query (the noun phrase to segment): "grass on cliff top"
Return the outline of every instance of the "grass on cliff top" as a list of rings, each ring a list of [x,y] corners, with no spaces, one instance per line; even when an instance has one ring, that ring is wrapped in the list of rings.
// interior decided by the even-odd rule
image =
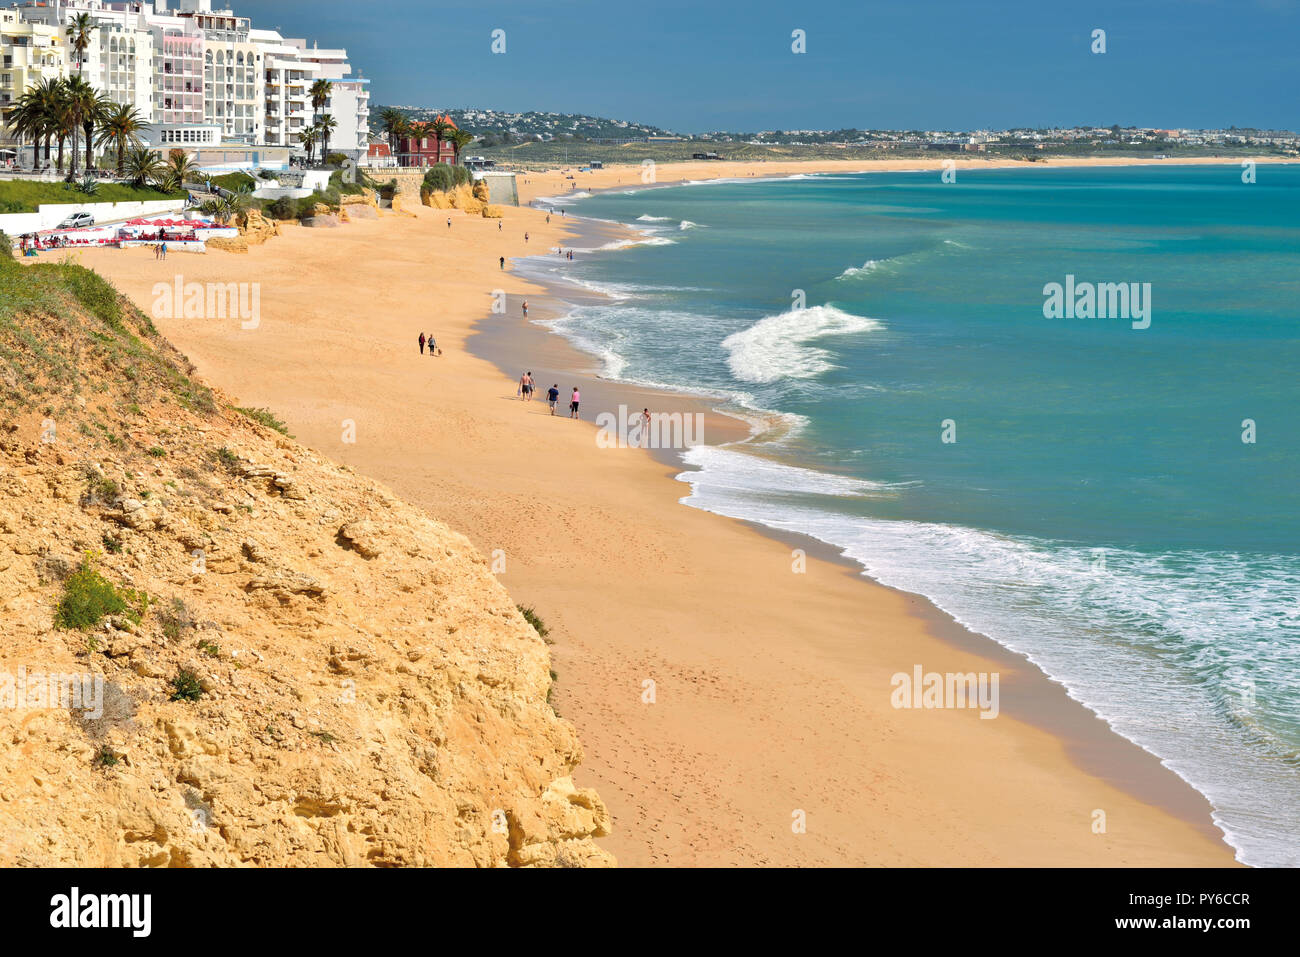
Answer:
[[[262,408],[252,408],[236,407],[235,410],[250,419],[264,426],[291,438],[293,437],[288,430],[287,425],[268,409]]]
[[[537,613],[533,607],[517,604],[517,608],[526,621],[535,629],[541,638],[546,639],[549,633],[549,628]]]
[[[45,261],[22,264],[7,254],[0,233],[0,411],[18,412],[40,407],[52,416],[72,410],[74,397],[94,395],[102,401],[115,399],[123,408],[137,409],[147,401],[175,401],[184,408],[208,414],[216,410],[210,391],[192,380],[190,364],[162,337],[147,316],[120,295],[106,279],[67,256],[60,262]]]

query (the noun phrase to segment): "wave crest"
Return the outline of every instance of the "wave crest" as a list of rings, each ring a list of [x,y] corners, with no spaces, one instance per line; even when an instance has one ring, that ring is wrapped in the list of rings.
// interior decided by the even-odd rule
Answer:
[[[759,383],[770,383],[785,379],[810,379],[836,368],[828,351],[811,344],[822,338],[872,331],[884,327],[878,320],[849,313],[830,305],[820,305],[766,317],[754,325],[725,338],[721,344],[729,353],[728,363],[732,373],[738,380]]]

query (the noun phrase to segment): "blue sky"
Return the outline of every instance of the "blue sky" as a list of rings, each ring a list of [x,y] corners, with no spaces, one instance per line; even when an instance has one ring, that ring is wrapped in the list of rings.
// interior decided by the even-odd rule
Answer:
[[[1300,0],[895,0],[885,3],[868,0],[749,0],[547,0],[394,0],[340,3],[332,0],[231,0],[235,9],[261,25],[349,49],[353,62],[372,80],[375,102],[427,106],[580,112],[649,123],[683,132],[815,128],[968,128],[1089,124],[1188,127],[1246,126],[1300,128]],[[490,49],[492,30],[506,30],[506,54],[494,55]],[[791,32],[806,31],[807,53],[791,53]],[[1106,53],[1091,53],[1092,30],[1106,30]]]

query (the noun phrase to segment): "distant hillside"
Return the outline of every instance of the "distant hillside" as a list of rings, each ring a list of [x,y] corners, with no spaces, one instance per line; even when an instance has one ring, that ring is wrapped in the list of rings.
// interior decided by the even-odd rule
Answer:
[[[672,132],[649,125],[580,114],[531,111],[521,113],[479,109],[440,109],[405,106],[393,106],[411,120],[424,121],[446,114],[460,127],[483,137],[484,145],[493,146],[533,140],[546,141],[568,139],[597,140],[635,140],[653,136],[672,136]],[[387,106],[372,107],[372,116],[379,116]]]

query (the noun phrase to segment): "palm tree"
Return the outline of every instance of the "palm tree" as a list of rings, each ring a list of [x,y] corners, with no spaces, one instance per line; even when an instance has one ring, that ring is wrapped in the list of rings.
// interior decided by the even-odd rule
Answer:
[[[89,13],[80,13],[71,18],[66,31],[70,45],[77,54],[79,76],[84,79],[84,56],[91,42],[93,33],[98,27],[91,17]]]
[[[124,166],[124,173],[133,185],[138,188],[144,188],[157,182],[163,177],[166,167],[153,150],[143,147],[135,147],[127,154]]]
[[[75,141],[78,119],[73,109],[67,86],[68,80],[58,79],[52,92],[52,102],[50,108],[50,116],[53,135],[57,138],[57,171],[62,174],[66,144],[71,138],[73,141],[73,168],[75,169],[76,154]]]
[[[94,168],[94,134],[116,105],[109,96],[88,87],[90,94],[82,94],[84,101],[80,116],[86,153],[86,163],[85,168],[88,172]]]
[[[144,127],[143,119],[136,108],[123,104],[116,104],[102,120],[97,146],[103,147],[112,144],[116,146],[117,154],[116,171],[120,177],[123,173],[126,150],[138,146],[141,141],[139,134]]]
[[[299,134],[300,141],[302,145],[307,152],[308,160],[308,165],[314,165],[314,156],[315,146],[319,138],[319,132],[316,126],[312,125],[304,128]]]
[[[69,115],[72,144],[72,158],[70,175],[75,176],[78,160],[78,129],[85,131],[87,151],[87,171],[93,166],[93,132],[106,108],[106,99],[81,77],[72,77],[64,81],[62,91],[66,109]]]
[[[320,114],[328,104],[331,95],[332,85],[330,81],[323,79],[318,79],[311,84],[310,91],[310,97],[314,113]]]
[[[239,190],[232,193],[228,193],[219,199],[215,213],[217,219],[224,224],[230,223],[246,212],[250,203],[250,192],[243,190]]]
[[[62,81],[57,78],[47,78],[40,81],[28,90],[32,100],[33,108],[39,117],[39,128],[44,140],[44,160],[48,167],[51,155],[51,141],[61,130],[60,122]]]
[[[182,150],[175,149],[170,152],[166,171],[168,177],[174,176],[176,183],[175,189],[183,188],[187,179],[192,181],[196,178],[198,171],[197,165],[189,154]],[[176,190],[166,190],[171,192]]]
[[[454,154],[454,164],[459,165],[460,161],[460,155],[463,148],[474,141],[475,135],[463,129],[456,129],[451,134],[449,138],[453,146]]]
[[[400,152],[401,142],[404,139],[409,141],[415,138],[418,132],[417,125],[413,123],[404,117],[402,117],[395,128],[394,134],[396,139],[396,144],[393,151],[394,158],[397,160],[399,166],[408,165],[402,161]]]
[[[41,139],[45,140],[47,160],[49,151],[50,123],[50,99],[46,96],[46,82],[41,82],[30,87],[20,96],[6,115],[6,120],[14,136],[20,144],[24,139],[30,139],[33,145],[33,166],[38,165]]]
[[[381,127],[388,141],[392,155],[396,158],[398,151],[398,141],[406,124],[406,118],[401,112],[391,107],[386,107],[380,115]]]
[[[446,116],[436,118],[426,126],[434,137],[436,149],[435,156],[435,162],[441,162],[441,146],[448,133],[456,128]]]
[[[329,114],[324,114],[317,122],[316,126],[320,137],[322,141],[322,161],[328,161],[328,156],[329,144],[332,132],[337,129],[338,125],[337,121]]]

